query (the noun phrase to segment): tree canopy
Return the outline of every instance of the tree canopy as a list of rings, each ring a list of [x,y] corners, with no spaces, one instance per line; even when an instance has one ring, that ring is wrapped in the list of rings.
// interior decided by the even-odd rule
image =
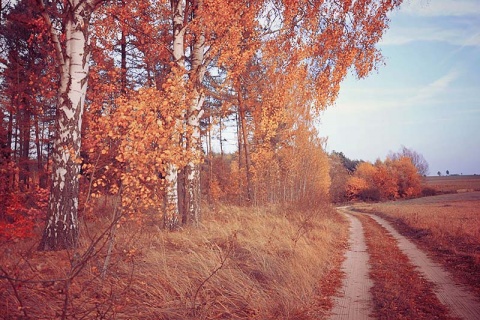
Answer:
[[[88,207],[92,198],[115,197],[120,200],[119,216],[137,218],[143,213],[149,212],[159,217],[163,227],[175,229],[181,225],[198,224],[201,220],[201,199],[217,199],[251,205],[300,201],[316,201],[327,196],[330,183],[328,158],[316,128],[320,111],[333,104],[339,92],[341,82],[350,71],[362,79],[383,62],[377,45],[389,23],[388,13],[400,5],[402,0],[314,1],[268,0],[246,0],[226,2],[219,0],[158,0],[104,1],[100,0],[44,1],[20,0],[2,12],[0,45],[2,160],[0,167],[8,178],[3,182],[0,197],[11,199],[13,194],[30,192],[49,195],[46,223],[41,249],[52,250],[75,247],[78,239],[78,211],[85,215],[94,214]],[[212,137],[222,134],[226,125],[232,126],[237,138],[237,152],[229,157],[212,153]],[[7,216],[15,203],[7,201],[1,208],[0,219],[13,225],[22,219]],[[358,163],[350,162],[340,153],[344,165],[351,173]],[[46,189],[45,193],[33,191],[39,188]],[[34,219],[25,214],[24,219]]]

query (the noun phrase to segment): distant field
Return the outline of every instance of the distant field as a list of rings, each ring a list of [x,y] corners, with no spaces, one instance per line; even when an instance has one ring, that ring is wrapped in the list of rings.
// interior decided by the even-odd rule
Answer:
[[[462,175],[458,176],[430,176],[424,178],[424,186],[432,188],[436,190],[440,193],[452,193],[459,192],[476,191],[480,191],[480,175]]]

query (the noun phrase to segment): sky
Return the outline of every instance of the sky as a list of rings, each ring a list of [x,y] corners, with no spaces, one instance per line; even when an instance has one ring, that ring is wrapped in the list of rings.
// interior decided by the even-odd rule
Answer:
[[[480,174],[480,0],[406,0],[399,9],[390,14],[390,26],[379,45],[386,63],[364,79],[358,80],[350,74],[342,84],[336,105],[330,107],[322,114],[319,130],[321,136],[328,137],[327,151],[342,151],[348,158],[374,162],[378,158],[385,159],[389,152],[398,151],[403,145],[422,154],[429,164],[429,175],[436,175],[439,170],[444,175],[448,169],[451,174]]]

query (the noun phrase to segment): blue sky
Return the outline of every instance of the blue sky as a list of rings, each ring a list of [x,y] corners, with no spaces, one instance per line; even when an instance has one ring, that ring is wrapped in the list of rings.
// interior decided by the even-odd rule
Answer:
[[[390,15],[390,27],[379,46],[385,58],[385,65],[365,79],[359,80],[350,75],[343,83],[336,105],[330,107],[323,113],[319,129],[320,135],[328,137],[327,150],[342,151],[348,158],[374,161],[378,158],[384,159],[390,151],[397,151],[403,145],[422,154],[429,163],[431,175],[448,170],[452,173],[480,174],[480,0],[411,0],[405,2],[400,9]]]

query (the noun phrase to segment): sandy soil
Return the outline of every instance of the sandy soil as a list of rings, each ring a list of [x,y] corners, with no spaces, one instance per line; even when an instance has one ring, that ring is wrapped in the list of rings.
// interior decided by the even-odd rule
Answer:
[[[346,258],[342,266],[342,271],[345,275],[340,292],[334,299],[334,307],[332,311],[331,319],[340,320],[357,320],[368,319],[372,309],[371,295],[369,291],[372,285],[372,283],[368,276],[369,270],[367,247],[365,242],[363,228],[361,222],[347,211],[346,207],[338,209],[344,213],[350,222],[350,230],[349,249],[346,253]]]
[[[372,307],[371,296],[369,292],[372,282],[368,275],[369,266],[368,261],[369,257],[364,238],[362,225],[359,220],[352,215],[346,207],[342,207],[338,210],[350,220],[350,246],[343,265],[342,270],[346,275],[339,293],[334,299],[334,305],[330,319],[369,319]],[[408,256],[412,264],[416,266],[421,274],[429,281],[435,284],[435,292],[439,300],[450,310],[452,315],[464,319],[480,319],[480,301],[466,288],[456,283],[451,275],[440,266],[432,261],[425,253],[420,250],[409,240],[400,234],[386,221],[374,215],[369,215],[381,225],[397,240],[399,248]]]

